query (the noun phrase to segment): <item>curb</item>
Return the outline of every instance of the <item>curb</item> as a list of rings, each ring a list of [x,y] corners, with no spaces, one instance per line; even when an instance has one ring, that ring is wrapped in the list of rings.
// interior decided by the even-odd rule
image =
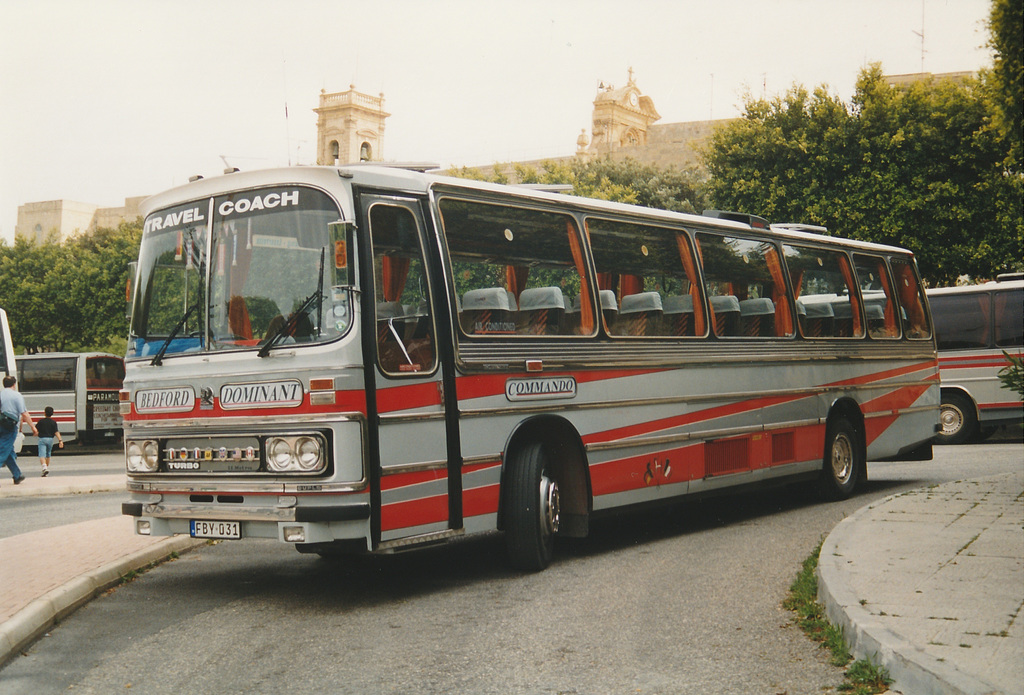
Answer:
[[[109,563],[76,578],[34,600],[0,626],[0,666],[21,650],[36,640],[57,622],[69,615],[96,596],[121,582],[124,575],[130,572],[165,560],[175,553],[185,552],[207,541],[186,536],[178,536],[163,540],[149,547]]]
[[[999,690],[980,679],[960,671],[955,667],[928,654],[904,638],[881,624],[872,614],[865,610],[845,579],[848,576],[842,566],[848,563],[837,550],[839,546],[856,534],[855,524],[875,509],[907,493],[903,492],[866,505],[842,521],[831,531],[822,545],[817,566],[818,586],[818,599],[824,607],[827,618],[840,628],[855,659],[867,659],[887,669],[895,687],[905,692],[933,693],[937,695],[990,695]]]

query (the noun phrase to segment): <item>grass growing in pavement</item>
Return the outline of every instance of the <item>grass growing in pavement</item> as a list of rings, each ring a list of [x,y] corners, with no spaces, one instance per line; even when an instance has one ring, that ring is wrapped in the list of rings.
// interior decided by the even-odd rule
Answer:
[[[783,607],[794,612],[797,617],[797,623],[809,638],[819,643],[831,653],[830,661],[834,666],[843,667],[850,663],[852,656],[839,628],[829,622],[825,616],[823,606],[817,602],[817,585],[816,570],[821,546],[820,542],[811,555],[803,561],[801,570],[790,587],[790,594],[783,603]],[[849,682],[840,686],[840,690],[858,695],[872,695],[885,692],[891,680],[883,667],[874,664],[869,660],[863,659],[851,663],[845,673]]]

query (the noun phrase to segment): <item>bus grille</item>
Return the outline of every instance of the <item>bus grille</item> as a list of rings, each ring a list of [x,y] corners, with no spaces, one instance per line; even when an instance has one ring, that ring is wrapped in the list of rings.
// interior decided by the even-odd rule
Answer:
[[[705,477],[710,477],[749,470],[749,439],[745,438],[712,441],[705,444]]]

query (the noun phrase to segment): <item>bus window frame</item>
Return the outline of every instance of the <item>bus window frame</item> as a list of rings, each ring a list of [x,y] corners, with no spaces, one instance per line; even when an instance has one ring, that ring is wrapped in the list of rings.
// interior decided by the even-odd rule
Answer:
[[[691,231],[693,247],[697,256],[697,263],[702,284],[701,293],[705,303],[705,314],[708,320],[707,337],[713,340],[757,340],[790,341],[796,340],[798,336],[802,337],[799,329],[795,303],[795,297],[790,273],[785,261],[782,239],[776,237],[767,229],[762,237],[757,235],[757,230],[752,230],[752,235],[744,230],[728,230],[708,228],[698,228]],[[708,292],[708,281],[703,251],[700,246],[698,236],[704,234],[725,239],[734,239],[768,246],[778,254],[787,304],[791,319],[791,331],[785,335],[719,335],[714,329],[715,318],[711,306],[711,296]],[[776,305],[775,310],[776,317],[778,312]],[[768,254],[761,254],[763,259]]]
[[[592,339],[599,334],[602,322],[598,320],[597,296],[593,289],[596,285],[596,278],[591,277],[593,262],[586,236],[583,217],[571,208],[545,204],[533,200],[475,195],[471,192],[462,190],[434,189],[432,193],[432,207],[437,216],[436,227],[452,314],[453,335],[457,342],[468,341],[475,343],[491,341],[517,340],[521,341],[536,340],[551,341]],[[581,257],[582,267],[578,265],[576,259],[570,257],[573,262],[572,266],[580,280],[580,295],[587,294],[593,318],[593,325],[589,333],[536,334],[516,331],[505,333],[468,333],[462,324],[460,308],[460,296],[455,277],[456,271],[450,248],[443,207],[445,200],[559,216],[573,225],[573,231]]]
[[[673,243],[679,243],[675,240],[680,234],[686,239],[687,249],[697,277],[689,281],[696,284],[697,300],[694,304],[695,311],[699,308],[703,315],[704,330],[702,334],[686,335],[674,335],[667,333],[647,335],[635,335],[612,331],[608,324],[602,308],[598,308],[595,320],[600,326],[602,335],[614,340],[696,340],[707,339],[713,333],[709,316],[704,280],[703,265],[700,260],[693,230],[686,227],[666,224],[659,224],[654,220],[640,220],[609,215],[590,214],[583,217],[583,229],[590,255],[589,262],[595,277],[592,286],[597,288],[597,299],[602,291],[599,284],[601,272],[594,256],[594,241],[591,235],[591,221],[604,222],[615,224],[631,225],[673,238]],[[683,276],[688,274],[686,268],[677,251],[675,255],[680,261],[679,270]],[[617,302],[621,303],[622,297],[616,296]]]
[[[389,379],[404,379],[430,377],[437,374],[440,367],[441,360],[436,311],[436,291],[433,285],[428,245],[432,242],[427,233],[427,219],[423,212],[420,199],[384,196],[370,201],[365,208],[366,234],[362,244],[367,248],[368,274],[372,287],[363,289],[372,310],[373,339],[376,367],[381,375]],[[401,209],[411,215],[413,219],[420,258],[422,277],[426,284],[426,300],[431,338],[432,360],[430,369],[423,370],[395,371],[385,368],[377,335],[379,319],[377,301],[377,293],[378,289],[376,271],[376,258],[372,220],[373,210],[377,207],[385,207]]]

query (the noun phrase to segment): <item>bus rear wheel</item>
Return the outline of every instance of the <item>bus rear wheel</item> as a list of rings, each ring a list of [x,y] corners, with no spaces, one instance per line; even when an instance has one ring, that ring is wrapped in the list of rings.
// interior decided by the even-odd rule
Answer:
[[[828,425],[826,431],[825,449],[820,482],[822,491],[827,498],[837,500],[848,499],[853,493],[865,468],[864,454],[856,429],[845,419],[832,420]]]
[[[940,421],[941,429],[935,439],[937,443],[954,445],[966,443],[973,438],[978,427],[977,419],[973,405],[967,397],[955,392],[942,393],[940,408]]]
[[[510,564],[517,569],[525,571],[540,571],[548,566],[553,555],[554,537],[559,528],[560,506],[558,484],[542,445],[537,442],[515,452],[508,463],[509,468],[506,483],[505,516],[505,527],[506,549]]]

